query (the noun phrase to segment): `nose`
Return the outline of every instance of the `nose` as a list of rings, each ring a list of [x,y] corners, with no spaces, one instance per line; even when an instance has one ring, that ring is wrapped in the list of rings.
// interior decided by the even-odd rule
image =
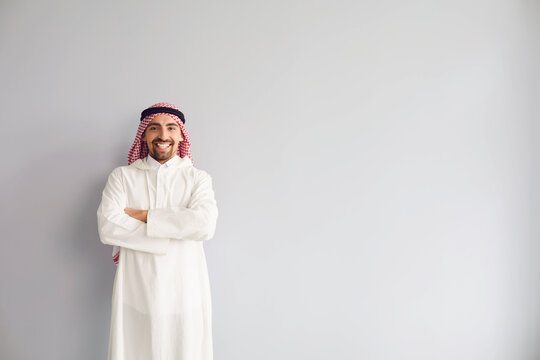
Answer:
[[[168,141],[167,138],[168,138],[167,131],[166,129],[162,128],[159,131],[158,141],[159,140],[164,141]]]

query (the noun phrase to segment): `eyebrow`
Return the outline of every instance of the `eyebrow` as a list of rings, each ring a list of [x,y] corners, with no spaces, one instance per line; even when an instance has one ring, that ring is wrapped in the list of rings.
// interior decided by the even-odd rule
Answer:
[[[174,123],[169,123],[164,126],[178,126],[178,124]],[[161,126],[161,124],[157,123],[151,123],[147,125],[149,126],[153,125],[156,126]]]

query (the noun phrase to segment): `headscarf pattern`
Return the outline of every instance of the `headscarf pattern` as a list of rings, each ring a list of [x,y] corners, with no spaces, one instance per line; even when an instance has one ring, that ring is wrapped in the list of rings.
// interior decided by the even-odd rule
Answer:
[[[188,156],[193,164],[194,164],[191,153],[190,146],[191,144],[189,135],[183,123],[179,117],[175,115],[167,113],[156,113],[144,117],[140,122],[135,139],[128,153],[128,165],[131,165],[136,160],[145,158],[149,153],[147,144],[141,138],[148,125],[152,119],[160,114],[165,114],[174,119],[178,124],[181,130],[184,140],[180,142],[177,151],[177,155],[182,158]],[[120,247],[115,245],[113,249],[112,257],[115,264],[118,265],[120,252]],[[178,107],[172,104],[164,102],[160,102],[150,106],[149,108],[156,107],[168,107],[181,111]]]

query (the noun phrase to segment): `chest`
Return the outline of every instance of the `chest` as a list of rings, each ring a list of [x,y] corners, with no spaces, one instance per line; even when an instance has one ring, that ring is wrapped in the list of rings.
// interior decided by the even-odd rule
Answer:
[[[124,186],[127,197],[127,207],[138,209],[146,209],[180,206],[188,206],[194,183],[192,174],[184,169],[168,168],[161,167],[153,170],[145,170],[135,169],[124,174]]]

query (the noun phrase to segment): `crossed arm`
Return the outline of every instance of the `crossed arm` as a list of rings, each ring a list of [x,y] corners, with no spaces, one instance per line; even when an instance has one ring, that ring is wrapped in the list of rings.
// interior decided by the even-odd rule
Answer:
[[[202,170],[198,170],[188,206],[148,209],[140,209],[126,208],[127,196],[123,186],[121,168],[116,168],[109,176],[97,213],[99,237],[102,243],[158,254],[166,254],[171,239],[189,239],[201,241],[208,240],[214,236],[218,212],[210,175]]]
[[[128,215],[136,219],[145,223],[147,223],[147,218],[148,210],[141,210],[130,208],[124,208],[124,212]]]

